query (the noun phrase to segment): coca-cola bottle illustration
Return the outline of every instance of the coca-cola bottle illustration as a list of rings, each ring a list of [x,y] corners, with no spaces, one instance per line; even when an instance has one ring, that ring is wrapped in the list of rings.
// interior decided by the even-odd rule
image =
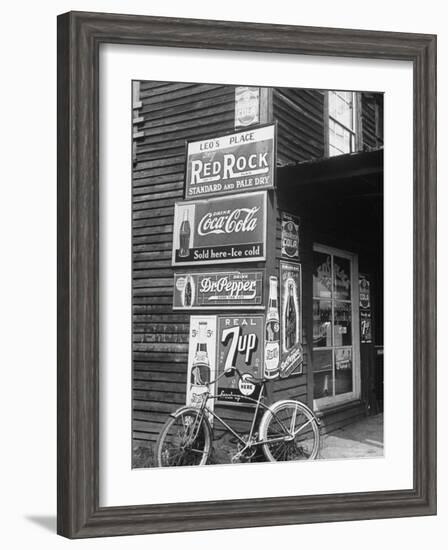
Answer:
[[[183,258],[188,257],[189,253],[191,229],[189,220],[188,215],[188,209],[184,209],[183,219],[180,226],[179,235],[179,244],[178,255]]]
[[[194,385],[204,385],[210,381],[210,364],[208,355],[206,330],[207,326],[207,322],[199,322],[198,337],[198,341],[195,354],[193,361],[191,373],[191,383]]]
[[[265,347],[264,368],[264,376],[269,379],[278,377],[279,372],[279,350],[280,346],[279,339],[280,327],[278,305],[278,282],[277,277],[271,276],[269,280],[269,292],[268,309],[266,317]]]
[[[182,303],[183,307],[187,308],[192,307],[194,298],[194,283],[191,276],[187,275],[185,283],[182,294]]]
[[[297,342],[297,322],[298,318],[296,306],[296,301],[294,295],[294,283],[290,280],[288,283],[288,291],[285,310],[285,345],[286,351],[290,350],[294,347]]]

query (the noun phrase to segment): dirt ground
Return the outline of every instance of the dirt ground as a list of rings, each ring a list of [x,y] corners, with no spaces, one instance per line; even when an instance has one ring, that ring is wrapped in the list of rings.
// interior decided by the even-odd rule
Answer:
[[[351,425],[321,437],[321,445],[319,459],[368,458],[383,456],[383,414],[366,417]],[[214,449],[209,459],[210,464],[229,463],[235,447],[230,437],[226,435],[219,440],[214,442]],[[147,468],[155,466],[154,450],[151,444],[146,445],[136,444],[133,450],[133,468]],[[263,456],[257,453],[255,460],[263,460]]]

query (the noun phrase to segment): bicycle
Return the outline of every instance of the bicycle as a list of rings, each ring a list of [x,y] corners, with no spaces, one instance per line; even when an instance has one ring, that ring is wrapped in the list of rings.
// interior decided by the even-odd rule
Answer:
[[[237,374],[242,381],[243,377],[239,370],[234,367],[224,372],[214,380],[204,384],[206,390],[199,395],[198,406],[183,406],[172,413],[162,429],[158,438],[155,453],[158,467],[197,465],[205,465],[209,457],[213,440],[213,429],[209,420],[210,415],[238,440],[238,451],[231,457],[231,462],[236,462],[244,458],[248,460],[253,458],[258,448],[261,447],[267,460],[273,462],[292,460],[314,460],[318,455],[320,443],[319,421],[309,407],[298,401],[291,399],[280,400],[269,406],[264,403],[264,399],[266,380],[250,377],[252,384],[261,384],[257,400],[247,397],[255,406],[249,434],[239,433],[206,404],[211,400],[215,400],[219,397],[211,393],[210,388],[223,376],[231,376]],[[255,429],[257,416],[260,409],[264,410],[257,433]],[[243,379],[248,380],[247,374]]]

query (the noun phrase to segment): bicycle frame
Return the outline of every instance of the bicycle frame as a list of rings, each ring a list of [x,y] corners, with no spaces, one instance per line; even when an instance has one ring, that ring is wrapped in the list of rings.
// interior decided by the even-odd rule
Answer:
[[[225,429],[236,437],[244,446],[240,453],[249,448],[262,445],[266,443],[273,443],[279,441],[283,441],[287,438],[294,437],[310,423],[312,422],[311,420],[302,425],[297,431],[293,431],[289,433],[283,422],[273,410],[267,405],[263,403],[265,384],[263,381],[261,387],[257,401],[247,396],[246,399],[252,402],[256,405],[252,419],[249,433],[247,436],[247,440],[243,438],[245,434],[240,434],[233,429],[227,422],[211,409],[207,406],[207,402],[211,399],[216,399],[220,396],[207,393],[200,409],[204,413],[206,412],[219,422]],[[252,441],[258,412],[261,408],[271,412],[285,431],[285,435],[273,438]]]

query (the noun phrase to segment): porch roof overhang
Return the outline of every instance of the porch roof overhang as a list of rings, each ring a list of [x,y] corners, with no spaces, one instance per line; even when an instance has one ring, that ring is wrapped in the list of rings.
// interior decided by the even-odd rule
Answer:
[[[302,162],[294,165],[287,165],[279,168],[279,183],[287,188],[291,185],[298,186],[306,186],[310,185],[321,188],[320,184],[330,187],[339,183],[343,183],[349,187],[353,187],[349,183],[361,182],[376,187],[381,186],[379,190],[382,194],[383,166],[384,155],[383,148],[371,151],[361,152]]]

